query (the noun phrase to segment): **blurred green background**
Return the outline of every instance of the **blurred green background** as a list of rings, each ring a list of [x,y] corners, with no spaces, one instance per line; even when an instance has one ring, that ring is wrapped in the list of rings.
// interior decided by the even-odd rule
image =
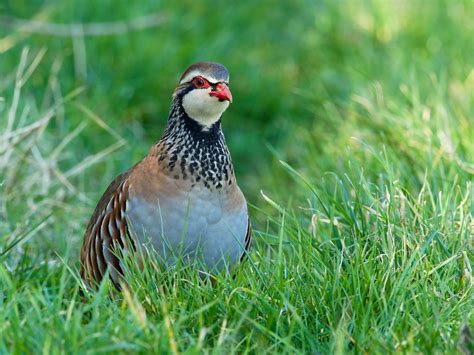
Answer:
[[[224,129],[234,159],[237,173],[247,193],[254,197],[260,189],[270,188],[261,182],[271,178],[273,157],[293,162],[299,159],[306,149],[303,142],[307,139],[318,152],[340,135],[347,117],[327,111],[332,109],[343,114],[355,94],[365,95],[376,84],[382,86],[385,92],[399,92],[400,85],[415,86],[423,94],[432,86],[430,74],[436,73],[436,79],[451,84],[465,80],[472,69],[473,28],[472,1],[355,1],[270,1],[233,3],[222,1],[184,1],[176,3],[151,1],[3,1],[0,5],[4,26],[0,26],[0,64],[4,84],[12,78],[22,50],[26,45],[34,53],[43,48],[48,49],[27,90],[45,107],[55,99],[45,89],[53,71],[63,95],[78,87],[86,88],[79,100],[127,140],[128,146],[107,159],[117,171],[125,169],[144,155],[150,145],[160,137],[167,118],[171,94],[182,71],[194,61],[209,60],[225,63],[231,74],[231,86],[235,101],[224,117]],[[115,35],[79,36],[74,39],[63,29],[51,35],[43,35],[30,24],[18,25],[14,19],[29,19],[57,24],[121,22],[125,24],[144,22],[149,15],[157,15],[151,28]],[[76,160],[91,155],[114,141],[113,137],[90,127],[73,142]],[[84,120],[84,113],[73,107],[67,107],[61,121],[57,120],[55,137],[63,137]],[[99,167],[85,173],[97,177],[101,176]],[[97,189],[94,181],[83,187]],[[3,94],[7,97],[13,93],[7,91]]]
[[[224,1],[0,0],[0,246],[0,258],[8,267],[0,269],[0,284],[9,284],[13,295],[35,281],[41,298],[44,290],[51,290],[53,303],[57,286],[69,271],[53,266],[59,260],[77,269],[79,248],[85,225],[100,195],[115,176],[140,160],[160,137],[166,123],[172,93],[182,72],[195,61],[208,60],[223,63],[229,70],[234,102],[223,117],[223,126],[239,182],[250,204],[256,243],[254,253],[259,272],[274,283],[273,301],[290,304],[287,309],[301,316],[281,325],[280,304],[270,310],[260,278],[251,279],[249,288],[263,295],[249,306],[270,333],[235,315],[229,318],[230,339],[219,346],[219,328],[208,348],[234,346],[243,338],[258,349],[304,349],[345,349],[346,327],[354,337],[359,351],[454,352],[461,324],[472,322],[472,279],[465,275],[473,268],[472,247],[472,181],[474,174],[474,8],[473,0],[394,1]],[[105,327],[96,344],[107,344],[112,329],[95,320],[84,329],[80,320],[90,310],[82,305],[77,311],[76,333],[70,334],[66,325],[62,330],[69,342]],[[200,333],[192,326],[181,326],[180,350],[199,342]],[[407,254],[421,250],[427,254],[419,258],[421,266],[404,271]],[[24,351],[32,346],[27,340],[24,348],[13,326],[9,328],[10,343]],[[31,296],[27,292],[9,299],[28,309]],[[284,277],[276,272],[287,268],[300,287],[288,286]],[[70,304],[53,306],[45,300],[46,314],[53,314]],[[222,324],[223,311],[212,311],[210,323]],[[18,309],[3,302],[0,291],[0,315]],[[47,326],[38,336],[41,347],[50,340]],[[283,266],[281,250],[274,246],[283,240],[288,248]],[[394,298],[385,293],[387,280],[394,280]],[[118,322],[124,338],[131,334],[126,321]],[[364,251],[349,257],[342,244]],[[117,304],[111,304],[110,317],[122,317]],[[77,288],[78,283],[68,275],[65,289]],[[377,256],[397,255],[385,266]],[[193,303],[184,317],[196,318]],[[34,338],[36,322],[29,321],[30,336]],[[348,273],[339,270],[346,256]],[[346,314],[347,303],[352,301],[353,313]],[[23,324],[20,311],[14,319]],[[437,247],[428,247],[436,236]],[[20,247],[6,250],[17,241]],[[151,331],[142,336],[155,339]],[[151,313],[161,321],[161,312]],[[288,162],[295,171],[279,162]],[[302,174],[306,183],[294,176]],[[299,243],[304,235],[308,244]]]
[[[159,139],[166,124],[172,93],[182,72],[193,62],[207,60],[221,62],[229,68],[234,102],[223,118],[223,126],[239,182],[250,203],[265,209],[267,205],[260,195],[261,190],[284,204],[304,200],[307,195],[281,167],[279,160],[287,162],[303,174],[319,182],[328,172],[345,175],[354,164],[361,165],[369,178],[378,179],[384,166],[373,154],[387,150],[393,170],[409,191],[417,192],[428,172],[438,188],[451,181],[446,170],[472,179],[473,145],[474,21],[472,1],[263,1],[259,2],[193,1],[33,1],[3,0],[0,4],[0,106],[3,113],[0,128],[8,126],[7,118],[14,93],[16,74],[25,50],[25,66],[34,68],[19,96],[18,116],[28,108],[22,123],[17,119],[13,126],[17,128],[41,118],[52,107],[58,108],[41,135],[37,148],[46,163],[22,156],[27,149],[16,150],[18,168],[6,173],[4,188],[14,199],[4,204],[10,230],[24,220],[24,212],[31,208],[22,197],[28,194],[36,202],[58,193],[62,198],[49,200],[50,208],[38,208],[38,218],[54,210],[55,216],[74,210],[77,216],[71,238],[79,242],[85,223],[102,192],[114,176],[130,167],[147,153],[150,146]],[[17,193],[18,176],[30,177],[22,195]],[[256,227],[266,225],[266,215],[253,213]],[[81,93],[63,103],[63,99],[77,90]],[[443,176],[429,172],[442,167]],[[58,173],[67,176],[67,183],[57,178]],[[443,134],[448,134],[451,147],[447,147]],[[42,181],[42,188],[35,186],[34,180]],[[61,152],[50,155],[60,145]]]

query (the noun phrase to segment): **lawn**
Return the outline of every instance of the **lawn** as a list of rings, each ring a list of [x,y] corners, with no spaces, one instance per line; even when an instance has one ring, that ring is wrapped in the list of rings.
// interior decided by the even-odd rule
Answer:
[[[200,2],[112,1],[3,0],[0,4],[0,353],[258,353],[469,353],[473,351],[474,223],[474,4],[471,0],[447,1],[323,1]],[[249,202],[253,225],[254,247],[233,278],[222,273],[214,284],[200,279],[192,269],[178,266],[167,270],[151,259],[141,274],[132,264],[128,276],[130,290],[119,294],[105,281],[97,292],[85,291],[79,277],[79,251],[86,224],[102,192],[113,178],[141,159],[160,137],[167,118],[172,92],[183,70],[198,59],[221,62],[229,68],[234,102],[223,117],[223,126],[239,183]]]

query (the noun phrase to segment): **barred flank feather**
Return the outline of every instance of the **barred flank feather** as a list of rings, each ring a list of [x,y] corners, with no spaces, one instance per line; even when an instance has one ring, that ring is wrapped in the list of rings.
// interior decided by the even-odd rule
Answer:
[[[125,215],[127,204],[129,185],[127,178],[130,172],[121,175],[114,180],[104,194],[98,204],[92,216],[84,236],[83,244],[81,254],[81,277],[90,285],[99,284],[108,270],[111,279],[115,286],[119,288],[119,283],[120,279],[123,275],[123,270],[120,264],[119,258],[122,254],[122,251],[128,251],[128,245],[131,245],[135,252],[136,246],[128,231],[127,221]]]

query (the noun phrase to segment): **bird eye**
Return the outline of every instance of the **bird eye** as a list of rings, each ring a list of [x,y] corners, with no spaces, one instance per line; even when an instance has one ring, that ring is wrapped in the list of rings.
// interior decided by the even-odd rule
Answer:
[[[194,87],[200,89],[209,87],[209,83],[204,78],[200,77],[197,77],[193,79],[193,83]]]

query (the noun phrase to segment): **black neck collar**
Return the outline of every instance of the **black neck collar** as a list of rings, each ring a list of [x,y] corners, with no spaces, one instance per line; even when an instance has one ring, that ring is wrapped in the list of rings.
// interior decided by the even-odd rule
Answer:
[[[206,145],[212,145],[222,140],[223,136],[221,128],[221,118],[209,127],[204,126],[187,115],[182,105],[182,96],[174,98],[171,110],[169,115],[168,122],[164,135],[162,139],[168,138],[179,133],[187,133],[194,141],[198,141]]]

